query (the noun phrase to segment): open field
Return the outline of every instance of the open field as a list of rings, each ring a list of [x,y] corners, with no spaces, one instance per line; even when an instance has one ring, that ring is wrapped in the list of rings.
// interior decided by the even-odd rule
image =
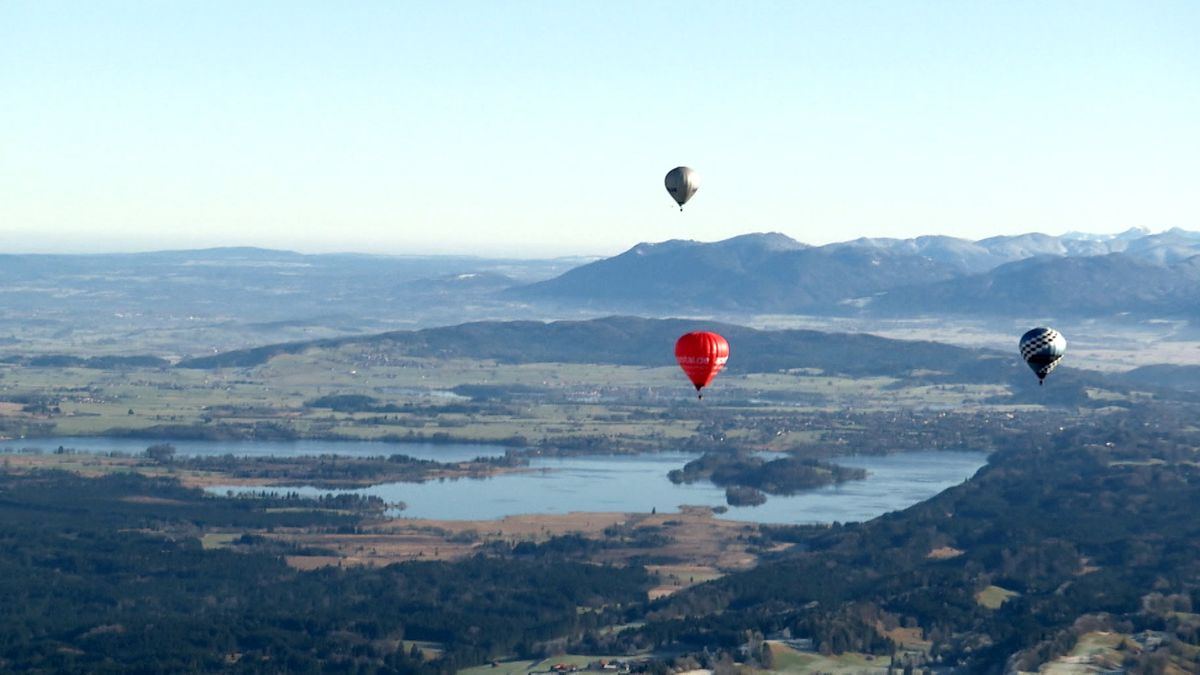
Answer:
[[[649,595],[651,600],[667,596],[696,584],[707,582],[722,577],[723,573],[715,567],[695,564],[679,564],[677,565],[646,565],[646,569],[658,578],[659,584],[651,590]]]
[[[24,415],[19,405],[10,403],[0,411],[0,417],[52,423],[57,435],[98,435],[116,429],[142,429],[153,426],[269,422],[285,424],[299,433],[365,439],[401,434],[454,431],[455,436],[482,441],[508,439],[518,434],[537,439],[569,435],[653,436],[665,439],[687,437],[694,432],[694,423],[660,419],[635,420],[596,403],[605,389],[646,390],[663,405],[689,398],[673,369],[597,368],[558,364],[501,367],[488,362],[420,361],[397,366],[372,366],[354,363],[353,358],[309,359],[302,355],[281,357],[260,368],[210,372],[179,369],[142,369],[118,372],[71,368],[28,368],[0,367],[0,396],[43,396],[55,401],[56,410]],[[457,400],[446,392],[460,385],[535,387],[546,391],[553,402],[528,401],[503,415],[427,410]],[[305,402],[330,394],[365,394],[389,405],[415,409],[387,415],[306,409]]]
[[[201,544],[203,548],[207,550],[227,547],[240,535],[237,533],[231,533],[227,532],[223,533],[210,532],[205,534],[201,538]]]
[[[980,605],[989,609],[997,609],[1010,599],[1019,596],[1019,593],[998,586],[992,585],[978,592],[975,597],[976,600]]]
[[[1121,668],[1124,656],[1120,651],[1122,645],[1131,646],[1137,643],[1128,640],[1128,636],[1112,632],[1090,632],[1081,636],[1071,652],[1044,665],[1038,672],[1050,675],[1080,675]]]
[[[608,450],[662,450],[694,438],[713,415],[791,416],[798,413],[835,414],[844,411],[982,410],[1019,411],[1025,407],[990,402],[1008,390],[998,385],[908,385],[888,377],[847,378],[802,372],[763,374],[723,373],[700,403],[673,364],[655,368],[549,363],[510,365],[463,359],[388,359],[355,347],[282,355],[260,366],[207,371],[172,368],[107,369],[0,366],[0,439],[39,435],[95,435],[141,433],[229,434],[234,428],[240,436],[377,440],[422,440],[439,436],[459,440],[571,446],[603,438]],[[795,426],[771,432],[725,424],[724,438],[772,451],[820,440],[820,432]],[[374,407],[352,410],[313,406],[312,402],[331,395],[368,397]],[[486,392],[471,397],[453,393],[466,390]]]
[[[887,673],[889,660],[886,656],[878,657],[855,653],[825,656],[815,652],[797,650],[781,642],[775,641],[768,641],[773,660],[773,666],[769,672],[788,673],[834,673],[839,675]]]
[[[1084,675],[1089,673],[1112,672],[1129,669],[1131,664],[1144,663],[1143,658],[1148,656],[1155,662],[1154,671],[1170,675],[1185,675],[1194,671],[1193,667],[1200,652],[1194,645],[1174,641],[1170,649],[1164,646],[1167,639],[1165,634],[1148,631],[1134,635],[1111,631],[1094,630],[1080,635],[1069,653],[1052,660],[1043,665],[1038,672],[1047,675]],[[1155,655],[1165,657],[1168,652],[1175,652],[1173,659],[1163,658],[1154,659]]]
[[[541,542],[568,534],[609,543],[588,557],[594,563],[623,565],[646,554],[645,548],[632,545],[622,546],[620,536],[609,534],[615,530],[632,535],[643,529],[664,533],[667,541],[653,550],[656,557],[685,562],[648,567],[659,576],[660,584],[650,591],[651,599],[668,595],[684,588],[722,576],[726,572],[752,568],[759,560],[743,540],[757,531],[757,524],[715,519],[709,509],[687,508],[676,514],[574,513],[559,515],[526,515],[486,521],[452,521],[417,519],[395,519],[382,521],[355,534],[305,533],[277,533],[270,536],[293,545],[336,551],[332,556],[292,556],[287,561],[295,567],[309,569],[330,565],[383,565],[412,560],[453,560],[475,555],[491,543]]]

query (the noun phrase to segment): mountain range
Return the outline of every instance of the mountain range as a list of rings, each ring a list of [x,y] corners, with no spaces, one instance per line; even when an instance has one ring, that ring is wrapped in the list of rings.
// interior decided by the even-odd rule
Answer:
[[[1200,233],[1174,229],[1157,235],[1134,229],[1116,236],[1024,234],[972,241],[939,235],[906,239],[860,239],[821,246],[808,246],[777,233],[749,234],[714,243],[674,240],[656,244],[642,243],[617,256],[588,263],[547,280],[507,289],[504,296],[534,302],[549,302],[622,311],[704,311],[762,313],[960,314],[1089,316],[1128,313],[1161,316],[1190,316],[1200,308]]]

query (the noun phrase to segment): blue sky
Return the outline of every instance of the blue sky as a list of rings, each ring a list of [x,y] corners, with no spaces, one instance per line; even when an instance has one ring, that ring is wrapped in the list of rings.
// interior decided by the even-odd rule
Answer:
[[[731,2],[73,2],[0,0],[0,251],[140,250],[223,245],[254,245],[297,250],[514,255],[614,254],[641,241],[687,238],[711,241],[751,231],[780,231],[809,244],[872,236],[950,235],[971,238],[1035,231],[1114,232],[1132,227],[1200,229],[1200,2],[917,2],[913,1]],[[661,184],[667,170],[683,163],[699,171],[703,187],[681,214]]]

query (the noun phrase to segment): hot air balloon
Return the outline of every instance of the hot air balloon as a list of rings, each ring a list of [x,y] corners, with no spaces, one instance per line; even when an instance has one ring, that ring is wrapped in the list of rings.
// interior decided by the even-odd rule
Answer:
[[[692,332],[679,337],[675,347],[675,355],[679,364],[693,384],[698,392],[710,383],[726,364],[729,354],[729,346],[725,338],[713,332]],[[702,393],[698,393],[698,398],[702,398]]]
[[[1041,385],[1046,377],[1058,364],[1065,353],[1066,347],[1066,340],[1058,331],[1047,327],[1037,327],[1026,332],[1019,341],[1019,350],[1024,359],[1037,376]]]
[[[688,167],[681,166],[673,169],[666,174],[665,181],[665,187],[669,193],[679,205],[681,212],[685,203],[695,194],[699,187],[699,179],[695,171]]]

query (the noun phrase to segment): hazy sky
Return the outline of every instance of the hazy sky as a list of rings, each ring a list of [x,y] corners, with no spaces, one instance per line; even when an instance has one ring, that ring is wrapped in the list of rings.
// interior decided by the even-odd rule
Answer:
[[[505,1],[356,2],[0,0],[0,252],[158,249],[221,245],[253,245],[300,250],[504,255],[613,254],[641,241],[687,238],[711,241],[751,231],[779,231],[811,244],[870,236],[952,235],[970,238],[1035,231],[1200,228],[1200,2],[852,1],[725,2]],[[681,215],[663,188],[663,174],[680,163],[698,170],[703,187]]]

